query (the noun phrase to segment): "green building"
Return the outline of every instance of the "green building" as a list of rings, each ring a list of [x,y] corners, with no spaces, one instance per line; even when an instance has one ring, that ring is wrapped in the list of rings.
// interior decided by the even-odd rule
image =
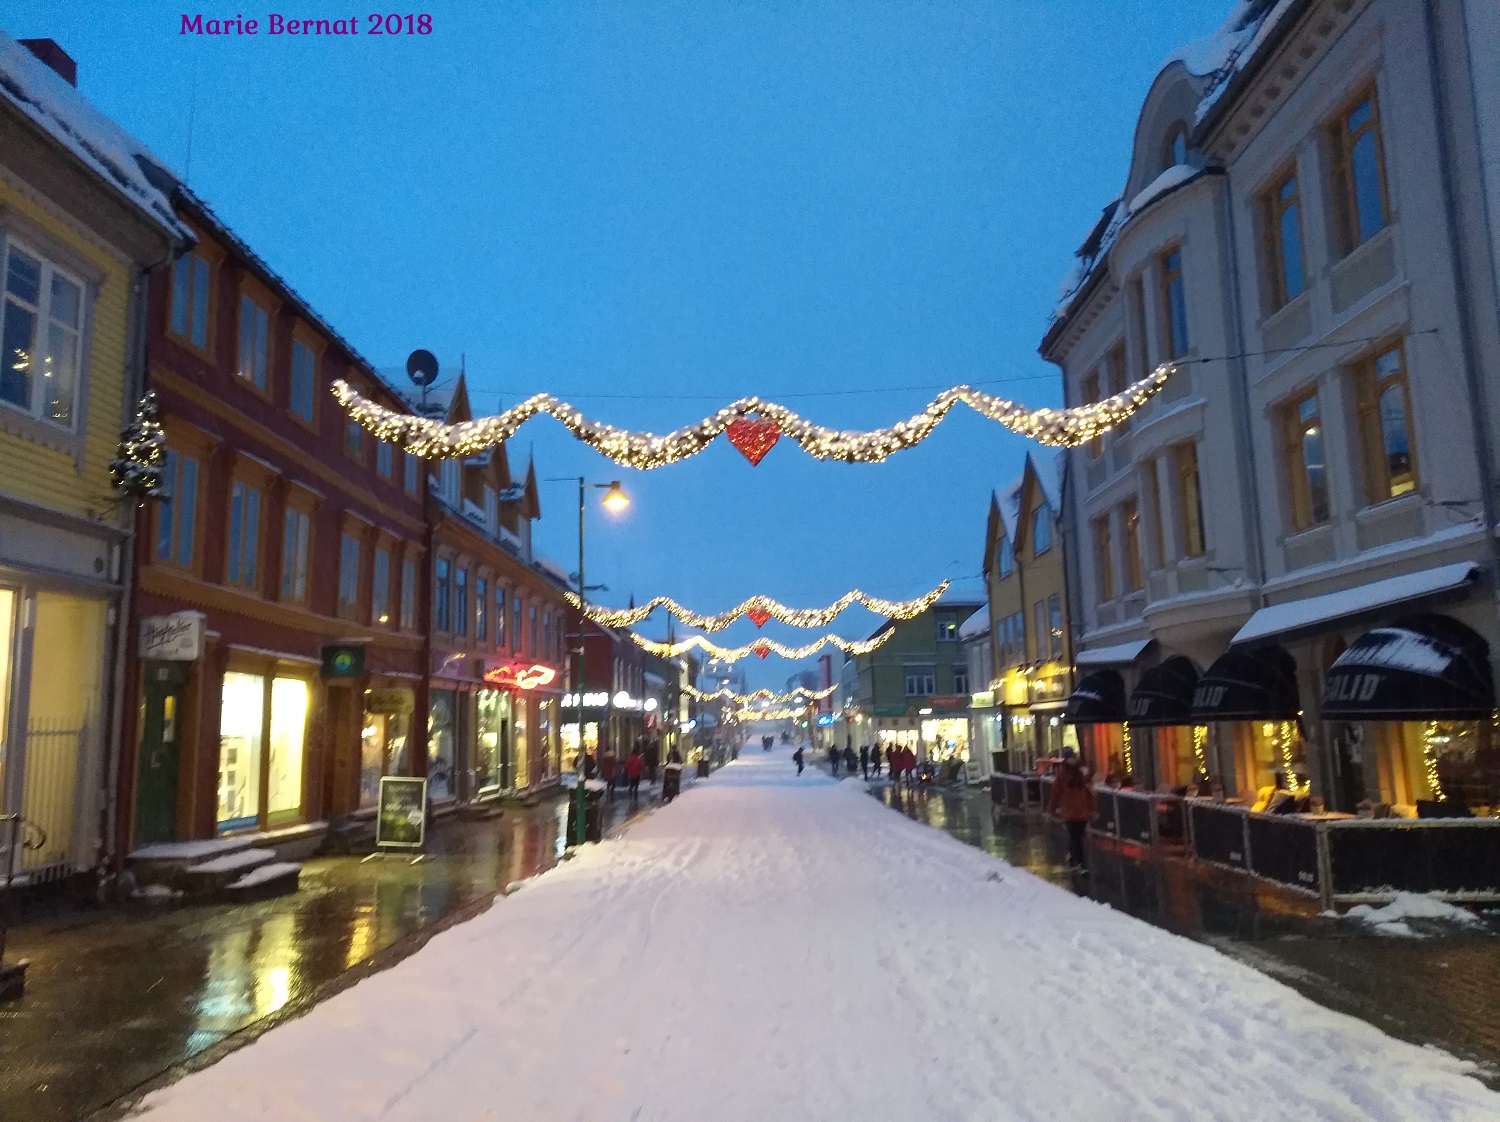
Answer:
[[[842,725],[849,744],[903,745],[914,750],[919,759],[969,759],[968,711],[971,689],[978,688],[968,680],[968,666],[959,635],[960,625],[985,603],[982,598],[949,595],[928,610],[906,621],[888,620],[869,637],[873,639],[891,631],[895,632],[870,654],[848,657],[844,665]]]

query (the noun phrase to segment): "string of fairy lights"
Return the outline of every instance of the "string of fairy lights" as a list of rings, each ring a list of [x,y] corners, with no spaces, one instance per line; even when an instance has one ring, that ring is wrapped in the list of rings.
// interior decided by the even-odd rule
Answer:
[[[796,719],[806,715],[806,707],[786,707],[782,708],[761,710],[750,708],[743,708],[735,712],[736,719],[743,722],[760,721],[775,721]]]
[[[887,629],[872,639],[855,641],[829,634],[803,646],[792,647],[770,639],[762,638],[742,647],[730,648],[721,647],[702,636],[693,636],[677,642],[660,642],[648,639],[634,632],[626,632],[634,642],[649,653],[665,657],[675,657],[695,648],[703,649],[715,662],[733,663],[751,655],[764,659],[773,653],[794,660],[808,657],[826,646],[833,646],[848,654],[857,656],[870,653],[892,637],[895,629]]]
[[[908,620],[929,609],[951,585],[950,580],[944,580],[939,586],[917,597],[902,601],[892,601],[874,597],[858,589],[848,592],[832,603],[820,608],[792,609],[772,598],[757,594],[721,613],[711,615],[701,614],[683,606],[669,596],[658,596],[642,605],[621,609],[612,609],[592,604],[584,605],[583,610],[590,620],[607,627],[624,627],[640,623],[658,608],[664,608],[685,624],[712,633],[723,629],[742,616],[747,616],[759,627],[772,618],[794,627],[807,628],[826,625],[853,604],[858,603],[875,613],[896,620]],[[582,604],[577,594],[569,591],[564,594],[575,609]]]
[[[725,700],[740,704],[748,704],[758,701],[781,703],[793,702],[801,698],[810,702],[826,699],[837,689],[837,685],[831,685],[821,690],[812,690],[807,687],[799,686],[784,693],[775,693],[768,689],[759,689],[750,693],[737,693],[725,687],[713,692],[701,691],[689,685],[684,685],[681,690],[696,700],[703,701]]]
[[[1139,381],[1103,401],[1062,409],[1033,409],[961,384],[943,391],[921,411],[886,428],[867,431],[842,431],[815,424],[783,405],[753,396],[739,399],[697,422],[663,435],[631,431],[587,418],[576,407],[549,394],[537,394],[498,414],[453,424],[385,407],[363,395],[342,378],[333,383],[332,392],[349,416],[375,436],[422,458],[471,457],[506,441],[527,421],[543,412],[561,422],[575,437],[619,464],[645,471],[675,463],[700,452],[725,431],[753,463],[783,434],[818,459],[873,464],[926,439],[954,406],[961,403],[1012,431],[1048,446],[1075,447],[1096,438],[1125,421],[1163,388],[1178,364],[1165,362]],[[739,425],[746,439],[736,439],[735,425]]]

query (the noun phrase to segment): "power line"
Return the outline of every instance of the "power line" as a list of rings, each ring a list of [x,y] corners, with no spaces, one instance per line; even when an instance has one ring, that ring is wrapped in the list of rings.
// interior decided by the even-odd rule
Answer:
[[[1277,356],[1330,348],[1345,348],[1357,344],[1382,341],[1393,337],[1389,332],[1382,335],[1305,344],[1286,348],[1242,352],[1180,360],[1183,365],[1235,360],[1240,358]],[[800,391],[757,395],[766,400],[784,400],[839,397],[922,391],[939,391],[951,388],[951,384],[929,384],[896,386],[864,387],[818,391]],[[569,400],[614,400],[647,401],[722,400],[724,394],[598,393],[589,392],[571,393],[554,392],[552,396]],[[964,383],[974,387],[1015,383],[1046,382],[1059,383],[1061,374],[1038,374],[987,379]],[[1395,337],[1406,338],[1440,333],[1437,328],[1401,332]],[[523,398],[529,395],[513,390],[492,391],[513,398]]]

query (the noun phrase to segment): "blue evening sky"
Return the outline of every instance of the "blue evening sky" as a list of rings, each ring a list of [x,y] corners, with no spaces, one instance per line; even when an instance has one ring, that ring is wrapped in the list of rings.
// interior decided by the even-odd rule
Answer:
[[[884,427],[921,409],[942,387],[966,381],[1038,406],[1061,403],[1055,371],[1035,354],[1061,279],[1102,206],[1121,190],[1139,103],[1167,52],[1218,27],[1229,0],[1082,0],[493,3],[402,5],[433,15],[431,36],[294,39],[264,35],[266,13],[368,20],[368,6],[319,0],[236,9],[263,22],[259,37],[210,39],[178,34],[184,4],[0,0],[0,26],[14,38],[53,36],[78,60],[83,92],[158,153],[372,362],[394,366],[421,345],[454,370],[463,353],[477,411],[548,390],[615,424],[661,432],[692,422],[742,394],[778,399],[818,422],[840,428]],[[534,449],[540,476],[620,477],[635,501],[625,518],[590,515],[588,569],[609,604],[665,593],[706,612],[759,592],[811,607],[856,587],[894,599],[918,594],[947,576],[976,597],[989,490],[1017,475],[1026,443],[959,406],[926,443],[876,466],[821,464],[785,439],[754,469],[724,440],[696,458],[648,474],[619,469],[547,418],[530,421],[508,448],[518,474]],[[576,485],[544,483],[538,541],[548,554],[576,568]],[[746,662],[752,685],[780,685],[795,667],[777,658]],[[878,621],[851,610],[833,630],[863,637]],[[816,635],[770,623],[764,632],[791,643]],[[716,638],[743,644],[757,633],[745,620]]]

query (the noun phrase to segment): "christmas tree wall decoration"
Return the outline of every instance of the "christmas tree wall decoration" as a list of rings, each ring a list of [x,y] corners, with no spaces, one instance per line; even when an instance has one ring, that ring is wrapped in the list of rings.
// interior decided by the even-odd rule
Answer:
[[[165,499],[169,497],[165,488],[164,471],[166,448],[164,432],[158,420],[158,410],[154,391],[147,391],[138,404],[134,420],[122,433],[116,456],[110,463],[111,478],[116,491],[138,504],[148,499]]]

